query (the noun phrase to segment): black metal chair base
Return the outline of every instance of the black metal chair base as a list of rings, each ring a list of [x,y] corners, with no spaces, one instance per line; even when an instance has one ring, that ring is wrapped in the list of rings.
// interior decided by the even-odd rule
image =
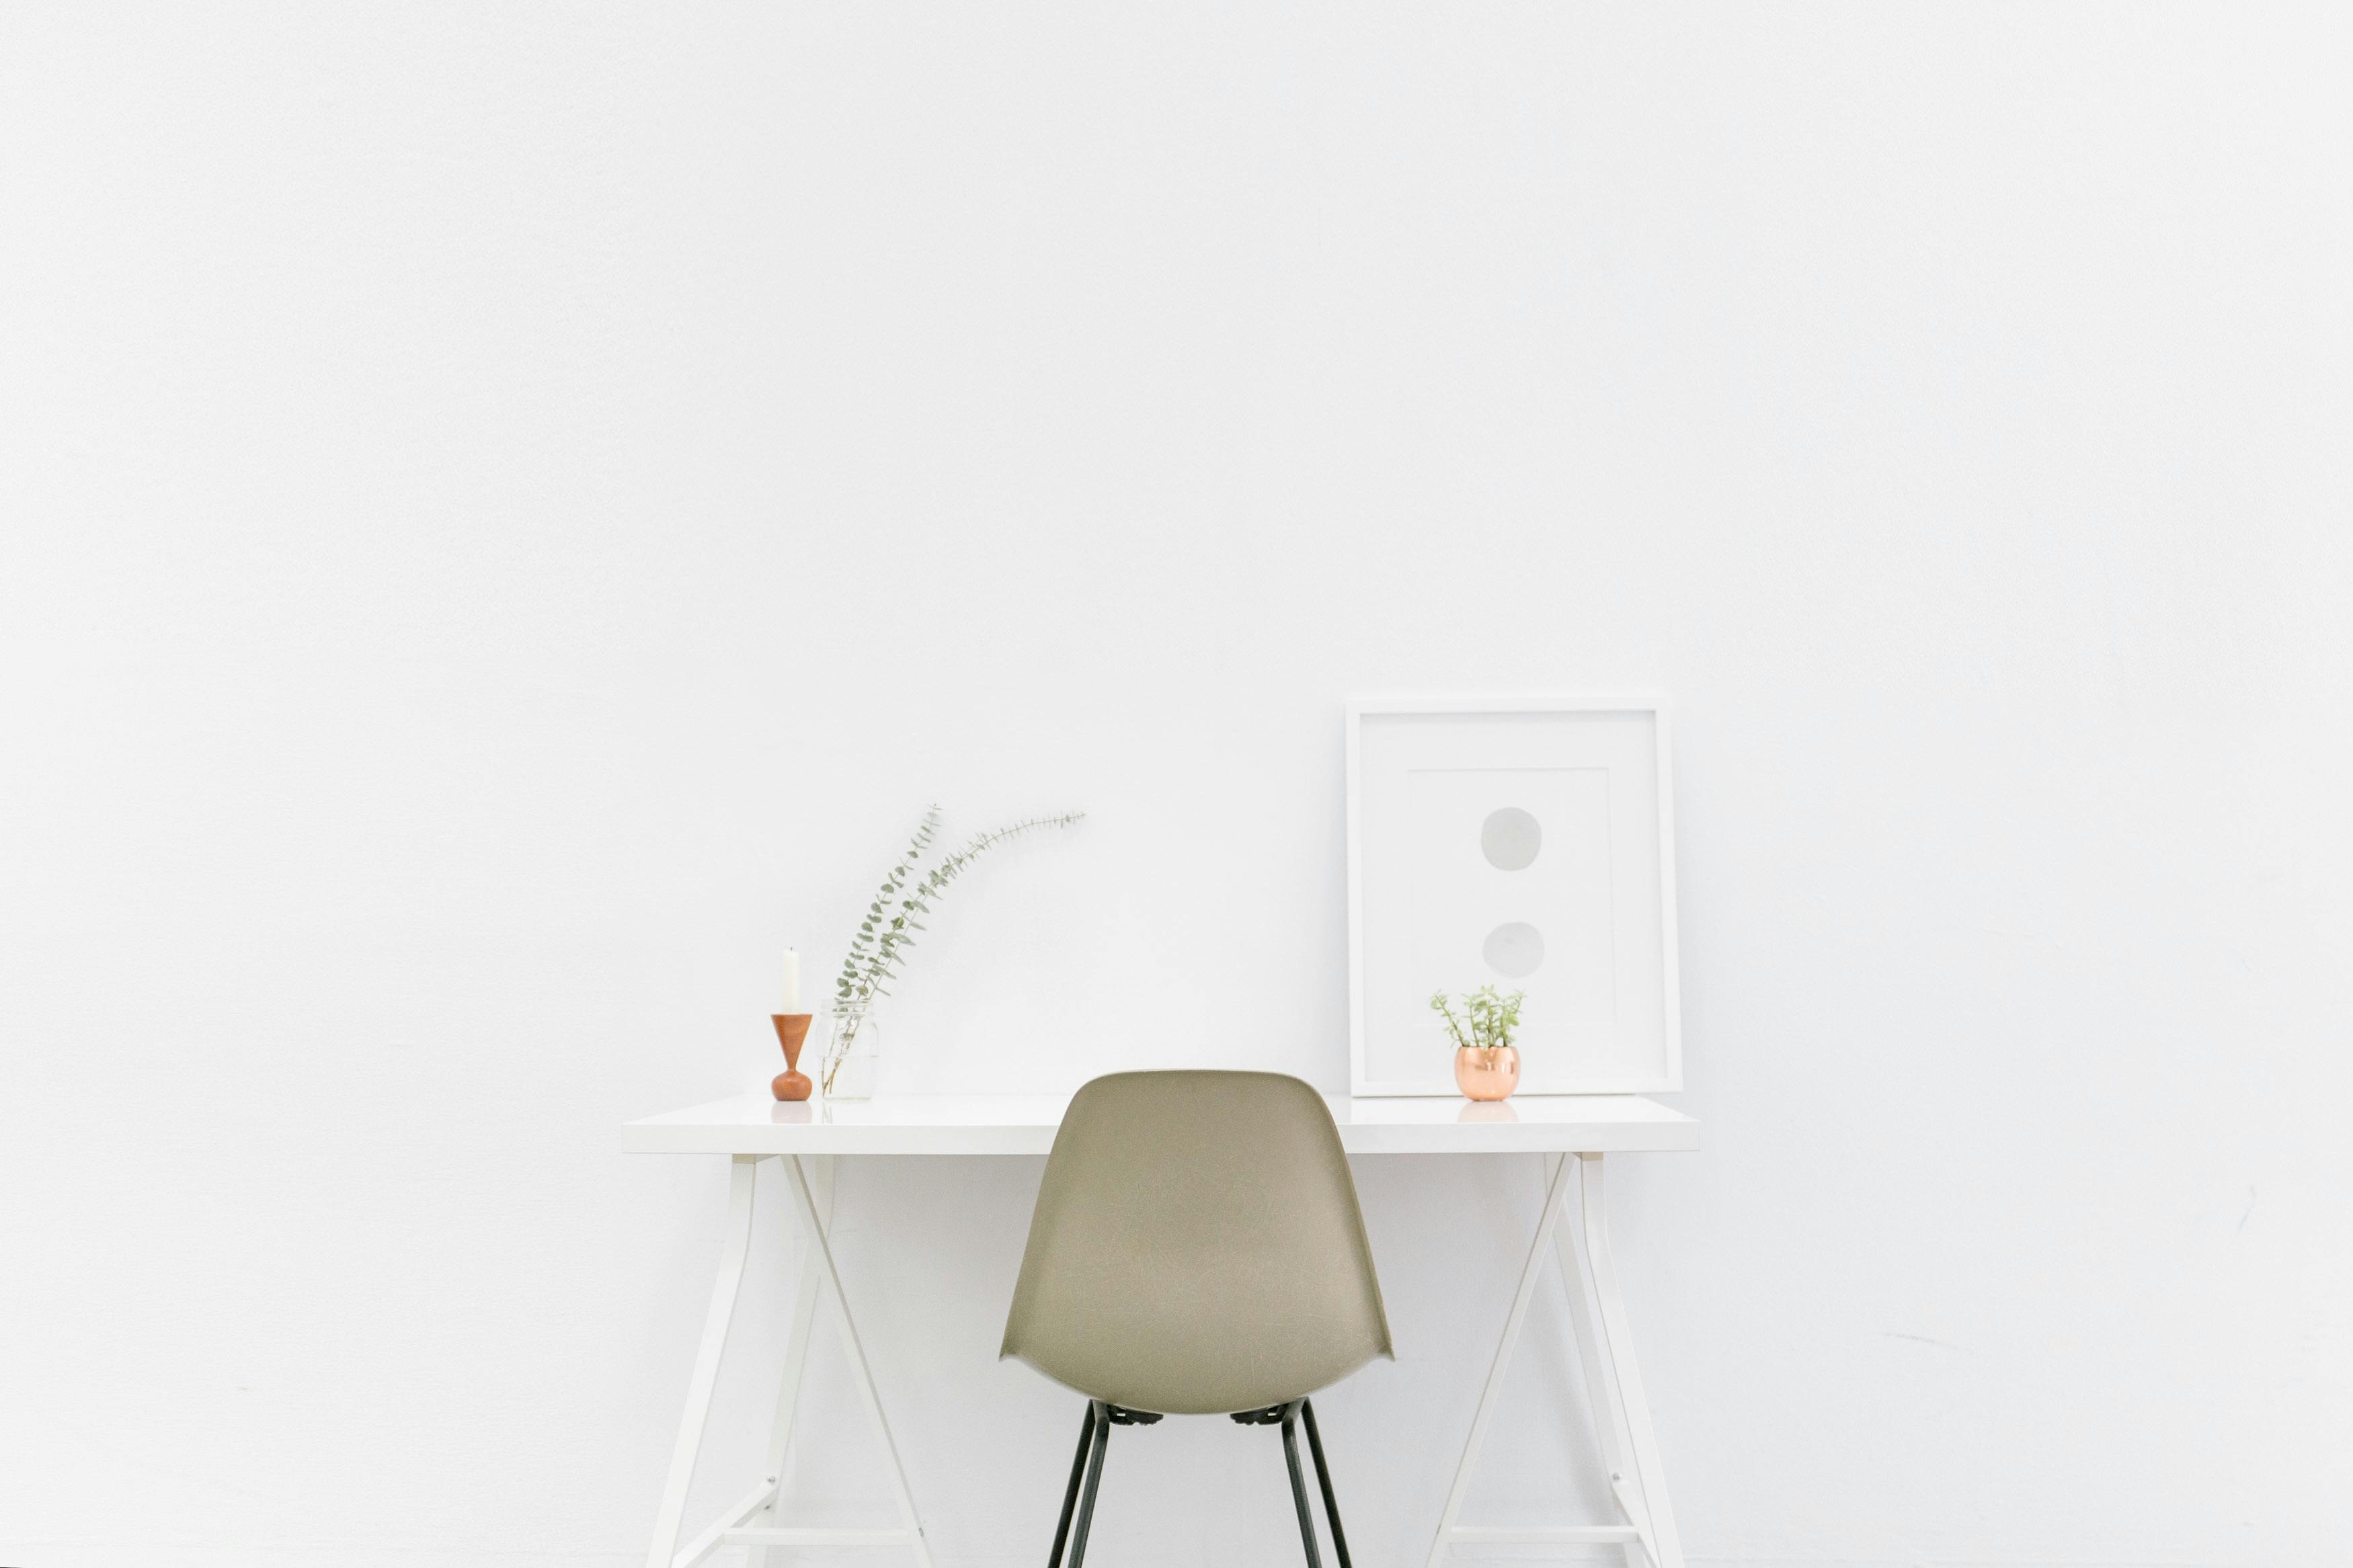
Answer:
[[[1164,1419],[1159,1414],[1132,1410],[1090,1400],[1085,1414],[1048,1568],[1061,1568],[1066,1544],[1070,1550],[1069,1568],[1082,1568],[1107,1447],[1109,1429],[1113,1426],[1147,1426]],[[1352,1568],[1332,1480],[1311,1401],[1304,1399],[1230,1415],[1237,1424],[1281,1426],[1290,1483],[1309,1568],[1322,1568],[1298,1448],[1297,1429],[1303,1423],[1339,1568]]]

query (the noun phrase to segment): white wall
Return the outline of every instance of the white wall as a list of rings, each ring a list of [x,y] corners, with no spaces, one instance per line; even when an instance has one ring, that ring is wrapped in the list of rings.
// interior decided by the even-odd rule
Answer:
[[[1677,702],[1687,1068],[1706,1151],[1631,1168],[1617,1198],[1631,1291],[1687,1542],[1705,1564],[2325,1563],[2353,1552],[2353,1153],[2348,1150],[2353,375],[2353,33],[2334,7],[882,5],[10,7],[0,39],[0,1561],[26,1566],[619,1563],[639,1561],[714,1251],[722,1172],[617,1152],[617,1121],[762,1081],[773,953],[794,940],[828,962],[903,831],[933,798],[969,829],[1030,807],[1085,806],[1082,830],[1008,852],[958,889],[886,1024],[899,1088],[1051,1088],[1139,1063],[1258,1064],[1345,1083],[1339,700],[1348,692],[1662,689]],[[1069,1398],[992,1356],[1038,1168],[907,1163],[844,1173],[842,1250],[944,1568],[1039,1559],[1076,1419]],[[1327,1418],[1366,1568],[1418,1564],[1535,1195],[1528,1170],[1359,1166],[1403,1355],[1333,1394]],[[1201,1423],[1122,1440],[1097,1554],[1139,1566],[1289,1563],[1287,1502],[1269,1444]],[[1494,1520],[1544,1512],[1585,1439],[1540,1402],[1565,1362],[1555,1298],[1475,1507]],[[733,1363],[719,1441],[748,1444],[775,1351],[758,1333]],[[812,1458],[811,1486],[879,1498],[860,1437]],[[748,1304],[772,1319],[783,1272],[765,1258]]]

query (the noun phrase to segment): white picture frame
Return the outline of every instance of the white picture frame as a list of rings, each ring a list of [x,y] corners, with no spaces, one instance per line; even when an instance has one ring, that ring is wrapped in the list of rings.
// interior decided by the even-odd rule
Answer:
[[[1451,1047],[1428,999],[1433,991],[1465,992],[1487,983],[1529,992],[1520,1032],[1523,1094],[1676,1092],[1682,1086],[1670,734],[1665,705],[1653,699],[1530,698],[1482,699],[1360,698],[1345,704],[1351,1083],[1355,1096],[1454,1096]]]

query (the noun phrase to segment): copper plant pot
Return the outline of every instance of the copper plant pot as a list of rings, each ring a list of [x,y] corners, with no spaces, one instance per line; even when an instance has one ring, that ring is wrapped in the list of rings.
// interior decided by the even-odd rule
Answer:
[[[811,1096],[814,1087],[811,1078],[797,1071],[797,1059],[811,1025],[813,1014],[771,1015],[787,1065],[787,1070],[772,1079],[772,1092],[776,1100],[787,1102],[807,1101]]]
[[[1514,1047],[1465,1047],[1456,1049],[1454,1077],[1461,1092],[1473,1101],[1502,1101],[1515,1090],[1520,1078],[1519,1054]]]

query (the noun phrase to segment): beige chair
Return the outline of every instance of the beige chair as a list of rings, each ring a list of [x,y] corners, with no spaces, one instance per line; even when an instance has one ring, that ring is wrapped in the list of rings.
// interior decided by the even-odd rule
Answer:
[[[1303,1421],[1340,1568],[1350,1562],[1310,1394],[1392,1350],[1380,1292],[1347,1163],[1327,1107],[1309,1085],[1287,1076],[1231,1070],[1120,1073],[1092,1080],[1071,1102],[1049,1159],[1001,1349],[1089,1398],[1049,1565],[1081,1568],[1111,1426],[1152,1425],[1168,1414],[1225,1414],[1240,1424],[1280,1426],[1307,1561],[1321,1568],[1298,1453],[1296,1426]]]

